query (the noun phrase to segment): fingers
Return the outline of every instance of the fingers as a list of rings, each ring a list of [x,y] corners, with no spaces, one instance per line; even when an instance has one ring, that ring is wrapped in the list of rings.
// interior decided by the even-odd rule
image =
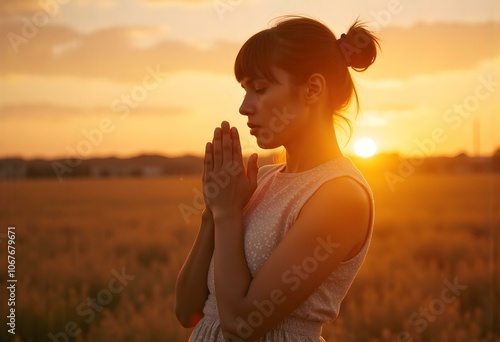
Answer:
[[[213,170],[218,170],[235,162],[243,167],[243,161],[241,145],[238,131],[235,127],[231,127],[227,121],[222,121],[221,127],[217,127],[214,131],[213,144],[212,142],[213,166]]]
[[[253,190],[257,187],[257,177],[259,168],[257,163],[258,159],[258,155],[256,154],[252,154],[249,159],[248,161],[247,168],[247,177]]]
[[[213,144],[213,169],[214,171],[220,169],[222,164],[222,148],[221,144],[222,140],[222,135],[221,128],[217,127],[214,131]]]
[[[231,129],[229,123],[226,121],[222,121],[221,127],[217,127],[214,131],[213,147],[214,171],[220,169],[229,164],[233,162],[233,144],[231,134]]]
[[[232,163],[233,157],[233,152],[230,126],[228,122],[227,121],[223,121],[221,125],[222,135],[222,165],[227,165],[231,163]]]
[[[202,179],[204,184],[207,184],[209,180],[208,178],[210,173],[213,171],[213,158],[212,147],[213,147],[212,143],[208,142],[207,143],[205,149],[204,166]]]
[[[232,160],[242,166],[243,166],[243,162],[241,146],[238,131],[236,127],[231,127],[231,131],[232,149]]]
[[[206,174],[207,176],[209,172],[213,171],[213,154],[212,150],[213,146],[212,143],[208,142],[206,144],[205,151],[204,166],[205,164],[204,171],[204,177]]]

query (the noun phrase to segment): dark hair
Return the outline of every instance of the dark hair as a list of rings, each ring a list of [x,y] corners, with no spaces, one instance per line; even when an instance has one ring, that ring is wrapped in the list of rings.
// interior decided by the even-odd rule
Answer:
[[[277,82],[270,67],[275,66],[288,72],[292,77],[292,81],[297,84],[302,84],[314,73],[321,73],[325,78],[327,86],[331,113],[343,120],[351,127],[350,121],[340,113],[351,104],[353,95],[359,108],[358,97],[348,67],[352,67],[356,71],[364,71],[375,61],[379,45],[377,37],[357,20],[339,40],[327,26],[313,19],[300,16],[287,16],[282,18],[274,26],[257,33],[247,40],[240,50],[235,61],[234,71],[237,81],[241,82],[245,77],[264,77],[273,82]]]

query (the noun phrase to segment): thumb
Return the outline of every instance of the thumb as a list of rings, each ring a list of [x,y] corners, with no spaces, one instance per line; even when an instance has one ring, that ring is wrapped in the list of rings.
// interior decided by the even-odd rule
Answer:
[[[252,188],[256,188],[257,184],[257,176],[259,167],[258,166],[258,154],[252,154],[249,158],[247,168],[247,176],[252,187]]]

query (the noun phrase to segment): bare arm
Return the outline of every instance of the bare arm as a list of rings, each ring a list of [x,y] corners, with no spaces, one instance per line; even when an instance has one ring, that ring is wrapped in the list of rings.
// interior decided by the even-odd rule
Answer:
[[[252,341],[264,335],[290,314],[313,293],[338,266],[342,261],[347,260],[357,254],[361,249],[368,233],[370,218],[370,198],[360,184],[348,177],[341,177],[328,181],[322,185],[303,207],[296,221],[253,278],[250,274],[245,257],[243,238],[243,209],[256,185],[257,166],[255,158],[249,158],[246,174],[243,165],[238,135],[236,129],[230,130],[226,122],[214,131],[214,143],[207,144],[205,166],[210,172],[205,172],[204,183],[214,186],[215,182],[213,175],[225,175],[228,180],[227,184],[219,189],[218,195],[208,199],[207,205],[212,210],[214,219],[215,242],[214,246],[215,288],[221,327],[226,337],[246,341]],[[266,318],[260,321],[254,321],[260,314],[261,306],[266,306]],[[243,323],[251,327],[250,331],[242,332],[241,327]]]
[[[236,336],[244,341],[253,341],[272,329],[282,320],[289,315],[315,291],[328,276],[343,260],[347,260],[357,254],[365,241],[369,222],[369,198],[359,184],[348,178],[338,178],[325,183],[305,205],[295,223],[255,276],[251,277],[246,264],[242,234],[242,216],[237,210],[215,216],[215,276],[216,294],[222,330],[229,336]],[[259,314],[264,304],[270,313],[263,321],[256,325],[252,318]],[[243,322],[252,327],[251,332],[246,336],[241,336],[239,329]]]
[[[186,328],[193,327],[201,319],[203,315],[202,311],[209,292],[207,285],[207,279],[208,271],[214,248],[214,223],[212,213],[209,209],[205,209],[202,215],[202,222],[195,241],[189,254],[178,276],[176,286],[176,314],[179,321]]]

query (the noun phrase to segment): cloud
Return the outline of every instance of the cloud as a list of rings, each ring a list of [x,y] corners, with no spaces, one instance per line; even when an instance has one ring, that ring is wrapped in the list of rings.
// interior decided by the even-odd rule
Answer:
[[[7,15],[19,14],[34,11],[41,8],[37,0],[2,0],[0,3],[0,14]]]
[[[205,71],[226,74],[232,72],[232,64],[239,48],[238,44],[223,42],[214,43],[209,49],[194,46],[181,41],[164,40],[146,48],[141,48],[138,43],[141,37],[137,32],[143,32],[149,28],[127,27],[108,28],[87,34],[80,33],[66,26],[56,26],[50,25],[40,29],[38,33],[30,39],[23,39],[23,23],[11,23],[0,25],[0,36],[9,36],[9,39],[0,40],[0,59],[6,62],[0,64],[0,76],[9,76],[23,74],[33,74],[47,76],[74,76],[84,78],[100,78],[126,82],[133,82],[140,81],[145,74],[146,67],[154,67],[158,64],[163,72],[176,72],[186,70]],[[17,47],[17,54],[13,47]]]
[[[470,69],[477,67],[481,62],[491,59],[500,54],[500,47],[496,42],[500,36],[500,23],[496,22],[475,24],[455,23],[420,24],[409,27],[388,27],[380,33],[382,50],[372,69],[368,72],[372,78],[393,78],[397,79],[415,76]]]
[[[29,39],[25,38],[26,23],[17,21],[0,23],[0,36],[9,38],[0,40],[0,77],[6,77],[20,75],[39,75],[47,77],[67,76],[81,78],[105,79],[122,82],[140,82],[145,75],[147,67],[159,66],[160,70],[165,73],[192,71],[231,75],[235,57],[242,43],[220,41],[211,43],[209,47],[201,47],[182,41],[165,39],[163,29],[156,27],[114,27],[83,34],[67,26],[50,25],[36,29]],[[390,27],[381,32],[382,51],[374,65],[365,74],[368,79],[402,79],[422,75],[431,75],[442,72],[473,69],[482,62],[499,55],[500,46],[494,43],[500,35],[500,23],[464,24],[421,24],[410,27]]]
[[[102,8],[116,6],[115,0],[0,0],[0,17],[10,18],[13,16],[29,16],[36,12],[44,11],[49,13],[55,10],[57,11],[62,7],[70,3],[74,4],[79,7],[97,6]]]
[[[157,6],[183,6],[204,5],[212,5],[214,1],[215,0],[143,0],[143,1],[146,5]]]
[[[56,105],[48,103],[38,103],[36,104],[17,104],[5,105],[0,107],[0,120],[13,118],[18,119],[41,119],[58,120],[62,119],[66,120],[77,117],[96,116],[118,117],[123,113],[114,113],[111,108],[101,107],[90,107],[90,108],[71,106]],[[186,108],[173,106],[139,106],[135,108],[130,108],[130,116],[139,117],[152,116],[163,117],[177,115],[184,115],[188,112]]]

